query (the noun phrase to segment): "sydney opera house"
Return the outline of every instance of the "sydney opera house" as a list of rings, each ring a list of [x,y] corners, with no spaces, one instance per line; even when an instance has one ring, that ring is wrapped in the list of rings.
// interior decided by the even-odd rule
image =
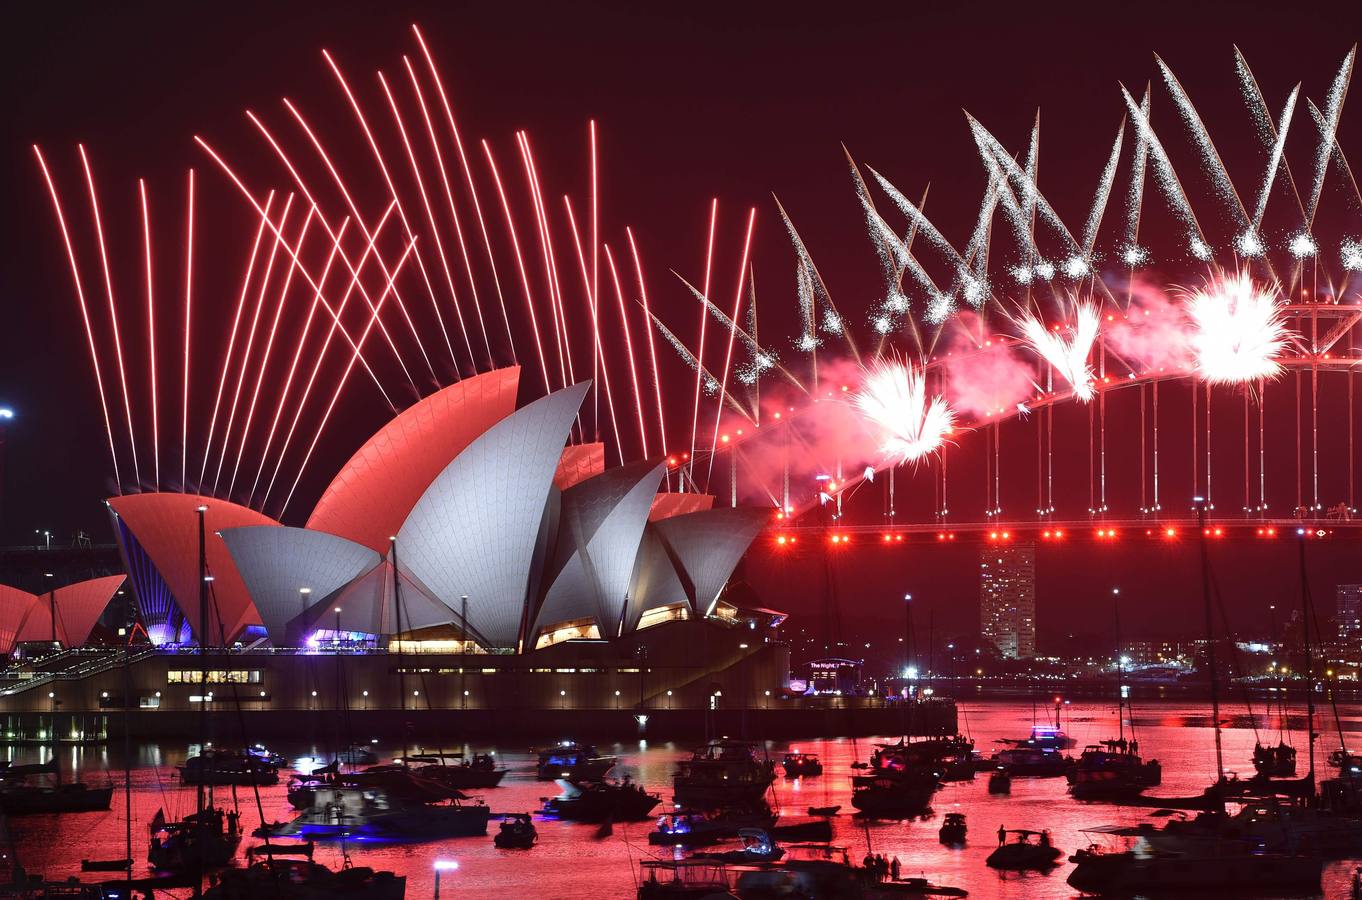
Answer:
[[[771,513],[766,509],[715,507],[712,495],[666,492],[664,463],[649,460],[606,469],[603,444],[568,442],[588,385],[577,384],[516,407],[520,369],[505,368],[471,377],[428,396],[387,423],[342,465],[302,527],[289,527],[249,508],[217,498],[170,492],[127,494],[107,501],[140,622],[153,646],[139,655],[126,689],[116,668],[60,683],[60,691],[0,692],[0,711],[129,707],[149,711],[188,711],[225,702],[226,689],[204,692],[202,681],[239,686],[233,696],[252,710],[388,709],[713,708],[728,689],[726,705],[770,697],[788,677],[788,657],[776,639],[781,613],[741,608],[724,597],[730,578]],[[322,655],[345,660],[342,677],[318,675]]]

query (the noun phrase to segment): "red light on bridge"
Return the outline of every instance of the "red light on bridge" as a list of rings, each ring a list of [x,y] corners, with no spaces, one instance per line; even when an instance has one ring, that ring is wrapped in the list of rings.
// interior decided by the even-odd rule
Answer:
[[[1219,537],[1223,536],[1224,533],[1222,528],[1218,527],[1211,528],[1211,527],[1204,528],[1204,533],[1206,536]]]
[[[668,465],[673,467],[678,465],[679,460],[675,457],[670,457],[668,460]]]
[[[892,542],[893,536],[887,533],[882,535],[883,542],[887,543]]]
[[[895,535],[895,540],[898,542],[904,542],[904,535],[902,534]]]
[[[1255,531],[1259,537],[1271,538],[1276,536],[1277,532],[1275,527],[1269,527],[1260,527]]]
[[[1171,539],[1177,537],[1177,529],[1170,527],[1164,529],[1164,534],[1165,538]]]
[[[789,539],[784,535],[779,535],[776,539],[776,543],[780,546],[784,546],[787,545]]]
[[[1063,530],[1059,529],[1047,529],[1042,532],[1042,538],[1047,540],[1054,539],[1061,539],[1065,536]]]
[[[942,533],[938,533],[938,541],[955,540],[956,536],[954,533],[940,532]]]
[[[1097,538],[1103,540],[1109,540],[1117,538],[1117,530],[1114,528],[1098,528],[1096,531]]]

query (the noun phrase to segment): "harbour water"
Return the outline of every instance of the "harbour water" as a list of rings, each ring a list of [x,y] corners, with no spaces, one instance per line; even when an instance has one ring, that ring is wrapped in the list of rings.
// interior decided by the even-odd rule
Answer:
[[[1076,896],[1064,881],[1071,867],[1066,861],[1049,874],[999,875],[983,864],[996,842],[996,829],[1048,829],[1065,855],[1092,842],[1084,827],[1151,821],[1151,809],[1076,802],[1068,796],[1064,779],[1014,779],[1010,796],[988,795],[986,776],[944,786],[935,796],[930,816],[910,821],[863,821],[850,815],[850,764],[868,757],[874,741],[830,738],[766,745],[776,761],[791,747],[821,755],[826,774],[815,778],[775,781],[775,797],[785,814],[803,816],[809,806],[842,805],[842,814],[834,819],[834,839],[860,861],[868,848],[902,862],[904,875],[924,875],[935,882],[966,888],[974,898],[1052,898]],[[615,826],[612,836],[598,840],[596,826],[537,820],[540,842],[531,851],[496,850],[489,836],[413,845],[350,845],[355,864],[392,869],[408,876],[408,899],[421,900],[433,896],[435,860],[456,861],[459,868],[442,874],[441,897],[527,896],[549,900],[622,900],[633,897],[640,858],[671,855],[669,850],[647,845],[648,823]],[[18,859],[28,871],[59,879],[79,872],[80,860],[121,858],[125,851],[121,744],[116,740],[106,747],[58,748],[64,778],[76,773],[88,783],[118,785],[111,812],[11,819]],[[1154,702],[1135,705],[1135,722],[1142,755],[1163,763],[1163,784],[1149,794],[1181,797],[1202,791],[1214,778],[1214,752],[1208,710],[1201,704]],[[145,869],[147,825],[160,808],[173,817],[193,810],[195,790],[180,786],[175,771],[189,748],[164,742],[135,746],[132,775],[133,849],[139,873]],[[429,752],[496,752],[499,763],[511,769],[500,787],[481,793],[494,812],[534,811],[558,786],[534,779],[533,755],[527,746],[424,747]],[[1028,703],[963,702],[960,727],[974,738],[977,749],[989,751],[998,738],[1025,736],[1047,712]],[[669,804],[672,771],[689,746],[633,741],[598,748],[619,755],[623,771]],[[1265,743],[1278,741],[1277,720],[1255,722],[1231,706],[1223,735],[1227,770],[1251,774],[1250,757],[1256,735]],[[1079,745],[1116,736],[1115,703],[1077,702],[1064,707],[1063,726]],[[936,835],[943,815],[957,811],[966,814],[970,838],[963,850],[944,847]],[[1326,868],[1324,898],[1346,897],[1355,862],[1334,861]],[[1362,706],[1340,707],[1341,737],[1354,751],[1362,747]],[[266,820],[283,820],[291,816],[282,783],[259,790]],[[1317,719],[1319,760],[1341,744],[1331,713]],[[252,789],[238,787],[236,798],[248,830],[259,823]],[[275,742],[274,750],[292,758],[324,755],[324,748]],[[34,747],[3,751],[16,761],[35,762],[48,758]],[[1301,751],[1299,774],[1304,774],[1305,736],[1293,717],[1293,742]],[[340,848],[319,847],[318,860],[339,865]],[[375,745],[381,755],[399,755],[401,747],[382,741]],[[231,788],[219,788],[218,804],[231,805]]]

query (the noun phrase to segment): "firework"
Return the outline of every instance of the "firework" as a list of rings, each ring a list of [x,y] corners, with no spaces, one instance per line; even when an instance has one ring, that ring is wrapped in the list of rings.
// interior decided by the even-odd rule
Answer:
[[[1261,288],[1244,272],[1212,280],[1204,287],[1188,293],[1185,303],[1187,316],[1194,330],[1191,338],[1198,372],[1207,382],[1214,384],[1239,384],[1277,376],[1282,368],[1279,358],[1293,337],[1285,322],[1285,314],[1279,305],[1277,291]]]
[[[854,398],[855,406],[869,425],[880,433],[879,449],[885,458],[900,464],[915,463],[940,449],[954,429],[954,416],[945,399],[938,395],[928,398],[924,368],[891,359],[879,359],[864,370],[864,382]]]
[[[1100,315],[1097,305],[1090,301],[1076,303],[1073,312],[1074,323],[1066,329],[1047,328],[1038,316],[1028,312],[1017,318],[1016,323],[1024,342],[1039,356],[1052,366],[1063,379],[1068,382],[1075,397],[1084,402],[1091,400],[1094,394],[1093,372],[1089,362],[1090,353],[1099,333]]]

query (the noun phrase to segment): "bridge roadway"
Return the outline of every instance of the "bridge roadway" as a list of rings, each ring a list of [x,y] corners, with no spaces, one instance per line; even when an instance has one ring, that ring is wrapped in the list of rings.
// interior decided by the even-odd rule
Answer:
[[[778,547],[796,546],[824,540],[831,545],[874,545],[915,544],[963,541],[1002,543],[1011,542],[1054,543],[1084,541],[1102,544],[1139,539],[1169,542],[1195,539],[1203,527],[1195,517],[1161,516],[1157,518],[1056,520],[999,522],[842,524],[822,526],[775,522],[767,529],[767,538]],[[1355,540],[1362,531],[1362,519],[1322,518],[1241,518],[1219,517],[1205,520],[1205,536],[1213,540],[1280,540],[1301,537],[1316,541]]]

